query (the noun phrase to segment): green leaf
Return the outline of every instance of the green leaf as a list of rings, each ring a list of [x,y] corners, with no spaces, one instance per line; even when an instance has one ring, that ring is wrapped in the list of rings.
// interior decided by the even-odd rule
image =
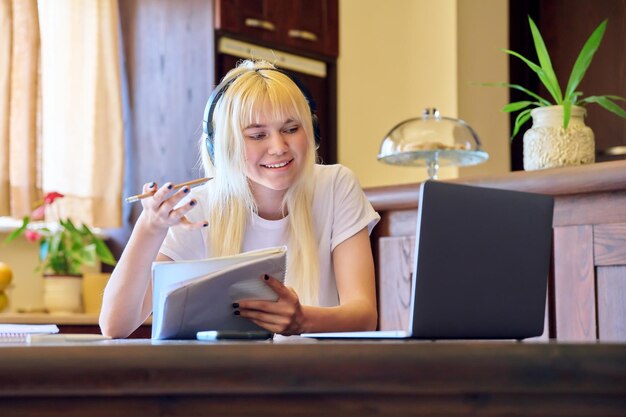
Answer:
[[[624,98],[617,96],[590,96],[580,101],[582,102],[589,103],[596,103],[608,110],[621,117],[626,119],[626,111],[610,99],[626,101]]]
[[[60,251],[62,251],[63,247],[62,235],[60,234],[55,234],[50,237],[49,242],[49,253],[50,251],[52,257],[57,257]]]
[[[579,91],[577,91],[573,93],[568,101],[569,101],[573,104],[571,105],[578,105],[578,99],[583,93]]]
[[[531,118],[531,114],[530,114],[533,109],[527,109],[521,112],[520,112],[516,118],[514,126],[514,130],[511,136],[511,141],[516,136],[522,126]]]
[[[545,82],[542,78],[542,81],[547,88],[558,103],[563,101],[562,93],[552,66],[552,64],[544,42],[539,30],[533,20],[529,17],[528,19],[536,51],[540,65],[545,75]]]
[[[520,85],[501,82],[502,83],[484,83],[485,86],[491,86],[506,87],[520,91],[521,91],[536,99],[540,104],[544,106],[548,106],[552,105],[552,103],[533,92]]]
[[[514,112],[525,108],[531,105],[536,105],[539,103],[528,101],[520,101],[518,102],[513,102],[506,105],[502,108],[503,113],[504,112]]]
[[[116,261],[113,255],[105,243],[100,239],[95,240],[96,249],[96,253],[102,262],[109,265],[115,265]]]
[[[80,233],[76,227],[74,225],[71,220],[71,219],[68,218],[68,219],[64,221],[62,219],[60,222],[62,226],[63,227],[68,230],[71,234],[80,235]]]
[[[605,32],[607,23],[605,19],[593,32],[584,45],[573,66],[567,86],[565,94],[565,100],[569,100],[568,99],[578,86],[585,74],[601,42]]]
[[[563,128],[567,130],[571,116],[572,103],[569,101],[565,101],[563,104]]]
[[[552,83],[545,71],[541,67],[524,57],[518,53],[510,50],[504,50],[505,52],[518,58],[525,62],[538,76],[541,82],[542,82],[557,104],[561,104],[562,100],[560,89],[557,82],[556,85]]]
[[[30,223],[30,219],[29,216],[25,216],[22,220],[22,225],[17,229],[10,233],[7,237],[4,242],[9,243],[18,237],[25,232],[29,223]]]
[[[83,263],[89,265],[94,265],[96,261],[96,244],[90,244],[83,247],[81,251],[76,252],[79,256],[79,260]]]
[[[612,95],[604,95],[600,97],[605,97],[610,99],[612,100],[616,100],[625,101],[626,103],[626,98],[618,96]]]

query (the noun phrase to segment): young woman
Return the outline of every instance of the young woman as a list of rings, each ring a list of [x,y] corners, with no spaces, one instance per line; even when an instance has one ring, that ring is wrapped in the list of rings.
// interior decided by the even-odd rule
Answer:
[[[126,248],[111,277],[104,294],[100,325],[103,334],[112,337],[127,337],[152,313],[151,265],[153,261],[199,259],[282,245],[288,245],[286,285],[272,278],[258,277],[278,295],[278,301],[240,300],[232,311],[270,331],[285,335],[296,335],[304,332],[370,330],[376,327],[377,317],[373,259],[368,235],[379,219],[350,170],[340,165],[315,165],[316,151],[314,117],[304,88],[297,79],[265,62],[245,61],[226,75],[209,100],[205,114],[205,130],[200,145],[205,173],[215,179],[200,187],[171,192],[172,183],[168,183],[159,188],[153,183],[144,185],[144,191],[157,190],[153,197],[142,200],[143,209]]]

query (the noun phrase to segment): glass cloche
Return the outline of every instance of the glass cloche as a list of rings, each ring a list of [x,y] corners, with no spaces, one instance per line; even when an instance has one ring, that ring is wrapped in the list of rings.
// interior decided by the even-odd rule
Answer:
[[[488,159],[488,154],[481,150],[481,145],[478,136],[472,128],[462,120],[441,116],[438,110],[434,108],[424,109],[423,117],[409,119],[398,124],[383,139],[378,157],[379,161],[390,164],[408,166],[427,166],[429,178],[436,179],[438,168],[442,166],[465,166],[474,165],[484,162]]]

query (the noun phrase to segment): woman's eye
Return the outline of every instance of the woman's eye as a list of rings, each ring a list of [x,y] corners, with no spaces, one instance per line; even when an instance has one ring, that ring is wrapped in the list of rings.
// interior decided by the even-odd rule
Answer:
[[[247,137],[254,140],[258,140],[262,139],[266,136],[265,133],[260,132],[258,133],[253,133],[247,134]]]
[[[297,126],[291,126],[284,129],[284,132],[288,134],[292,134],[297,132],[299,130],[299,126],[295,125]]]

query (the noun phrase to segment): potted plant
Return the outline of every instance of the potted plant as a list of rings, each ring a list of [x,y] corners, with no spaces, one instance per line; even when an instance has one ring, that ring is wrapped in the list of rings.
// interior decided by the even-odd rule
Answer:
[[[548,99],[519,85],[507,83],[497,84],[524,92],[529,96],[528,100],[509,103],[501,109],[506,112],[519,112],[515,120],[512,138],[516,136],[522,126],[532,118],[533,127],[524,134],[524,169],[529,170],[568,165],[591,163],[595,162],[595,143],[593,133],[584,123],[585,105],[593,103],[597,104],[621,117],[626,119],[626,112],[615,101],[626,101],[623,97],[613,95],[591,96],[583,97],[583,93],[577,89],[587,70],[603,38],[607,24],[606,19],[597,27],[586,41],[573,66],[566,88],[562,91],[552,66],[551,60],[541,34],[533,20],[529,16],[529,23],[539,64],[535,63],[518,53],[510,50],[505,52],[520,59],[530,67],[537,75],[549,94]]]
[[[81,283],[82,273],[81,269],[83,265],[94,265],[98,259],[103,263],[113,265],[117,262],[103,240],[96,236],[88,226],[83,223],[79,228],[69,218],[63,219],[57,214],[58,223],[53,226],[47,226],[41,222],[33,223],[44,219],[46,207],[59,210],[54,204],[56,200],[65,196],[57,192],[46,193],[44,200],[37,204],[30,216],[25,216],[20,227],[14,231],[6,238],[5,243],[10,242],[23,234],[30,242],[38,242],[40,263],[36,270],[41,271],[44,277],[44,305],[49,312],[76,312],[81,310]]]

